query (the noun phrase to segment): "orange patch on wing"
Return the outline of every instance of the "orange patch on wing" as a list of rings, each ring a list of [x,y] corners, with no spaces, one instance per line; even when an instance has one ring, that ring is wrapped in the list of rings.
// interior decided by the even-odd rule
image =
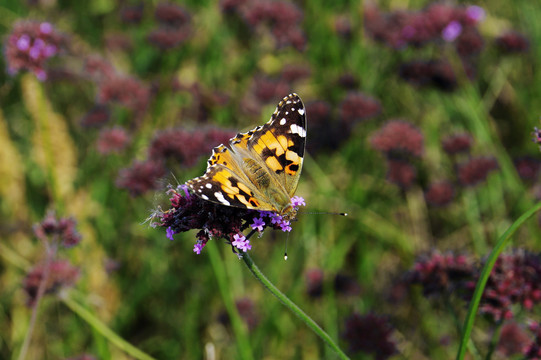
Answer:
[[[281,170],[283,169],[282,165],[281,165],[276,157],[272,156],[269,156],[265,161],[267,165],[270,169],[274,171]]]

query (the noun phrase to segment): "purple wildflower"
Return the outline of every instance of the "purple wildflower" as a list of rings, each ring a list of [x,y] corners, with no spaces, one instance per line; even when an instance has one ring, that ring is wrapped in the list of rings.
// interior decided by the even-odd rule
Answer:
[[[306,206],[305,199],[299,196],[295,196],[291,198],[291,202],[293,207]]]
[[[40,32],[44,35],[48,35],[52,33],[53,32],[53,28],[51,24],[47,22],[44,22],[40,24],[39,28]]]
[[[290,232],[292,229],[290,225],[290,222],[285,220],[281,220],[283,221],[280,224],[281,230],[284,232]]]
[[[482,7],[474,5],[473,5],[466,7],[466,15],[469,19],[474,21],[475,22],[480,22],[484,20],[486,16],[485,10]]]
[[[24,34],[20,36],[16,43],[17,49],[24,52],[25,51],[29,50],[30,46],[30,38],[28,35]]]
[[[281,215],[275,213],[271,213],[270,215],[271,219],[271,223],[274,224],[278,224],[278,226],[283,219]]]
[[[540,150],[541,148],[541,130],[536,127],[534,127],[534,132],[532,133],[533,135],[533,140],[536,144],[540,145]]]
[[[198,255],[200,254],[202,250],[205,245],[201,240],[198,240],[196,244],[194,246],[193,252],[194,252]]]
[[[462,31],[462,25],[457,21],[452,21],[443,29],[442,33],[442,37],[445,41],[450,42],[454,41],[461,33]]]
[[[261,232],[265,229],[264,228],[265,223],[262,218],[255,218],[253,224],[251,224],[252,229],[256,230],[260,232]]]
[[[166,231],[166,237],[172,241],[173,239],[174,241],[173,235],[175,234],[174,229],[173,231],[171,227],[168,227]]]
[[[244,252],[246,252],[251,249],[250,241],[246,239],[245,235],[240,234],[236,234],[233,236],[234,240],[231,244],[240,250]]]

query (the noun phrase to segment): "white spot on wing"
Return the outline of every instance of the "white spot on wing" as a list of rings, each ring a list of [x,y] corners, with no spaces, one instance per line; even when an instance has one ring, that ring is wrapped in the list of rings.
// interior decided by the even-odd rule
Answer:
[[[297,134],[301,137],[306,137],[306,130],[303,128],[295,124],[292,124],[290,127],[290,129],[291,133],[296,134]]]
[[[304,115],[305,110],[303,109],[298,109],[298,113],[301,115]]]
[[[230,206],[230,202],[226,200],[222,193],[220,192],[215,192],[214,194],[217,200],[221,203],[225,205]]]
[[[280,125],[285,125],[286,121],[285,117],[284,119],[283,117],[280,121]]]
[[[206,188],[211,189],[212,188],[212,184],[208,183],[204,186],[206,186]]]
[[[208,196],[207,196],[203,194],[202,193],[201,198],[205,200],[209,200]]]

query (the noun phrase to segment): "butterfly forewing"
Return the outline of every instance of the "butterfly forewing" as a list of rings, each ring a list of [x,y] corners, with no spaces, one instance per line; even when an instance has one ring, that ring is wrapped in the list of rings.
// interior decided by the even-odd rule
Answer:
[[[259,157],[264,164],[269,168],[271,175],[275,176],[277,182],[282,185],[287,195],[291,198],[295,193],[300,176],[304,156],[306,133],[306,125],[305,108],[300,98],[295,94],[290,94],[281,101],[272,115],[269,121],[252,134],[248,141],[247,147],[254,153],[254,157]]]
[[[290,207],[289,200],[294,194],[298,183],[302,166],[305,146],[306,130],[305,110],[301,99],[295,94],[290,94],[279,103],[269,122],[246,133],[240,133],[230,140],[228,146],[220,145],[214,149],[211,157],[208,161],[207,171],[203,176],[190,180],[187,184],[197,195],[206,200],[229,206],[269,211],[281,212]]]

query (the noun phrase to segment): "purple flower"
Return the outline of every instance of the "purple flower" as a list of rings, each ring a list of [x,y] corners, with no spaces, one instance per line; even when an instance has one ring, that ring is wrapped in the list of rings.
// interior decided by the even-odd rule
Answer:
[[[233,236],[234,240],[231,244],[243,252],[247,252],[247,250],[251,250],[250,240],[249,242],[244,235],[240,234],[236,234]]]
[[[54,56],[57,52],[57,47],[54,45],[46,45],[43,52],[44,56],[48,58]]]
[[[466,16],[470,19],[476,22],[480,22],[484,20],[486,15],[485,11],[482,7],[474,5],[473,5],[466,7]]]
[[[187,185],[186,184],[182,184],[181,186],[180,184],[178,188],[182,189],[184,192],[187,198],[191,197],[190,196],[188,189],[189,189]]]
[[[262,218],[254,218],[254,222],[255,223],[251,224],[252,229],[256,230],[257,228],[257,231],[261,232],[265,229],[264,228],[265,223]]]
[[[305,199],[299,196],[295,196],[291,198],[291,202],[293,207],[306,206]]]
[[[193,252],[194,252],[198,255],[200,254],[202,250],[205,245],[201,242],[203,241],[197,241],[197,242],[194,246]]]
[[[540,145],[540,149],[541,147],[541,129],[539,129],[536,127],[534,127],[533,137],[533,141],[537,144]]]
[[[16,45],[18,50],[23,51],[27,51],[30,47],[30,38],[28,35],[24,34],[20,36],[21,37],[17,40]]]
[[[442,36],[445,41],[450,42],[454,41],[461,33],[462,31],[462,25],[457,21],[452,21],[443,29],[442,34]]]
[[[271,223],[274,224],[280,224],[280,223],[282,220],[283,219],[281,215],[275,213],[271,213],[269,216],[271,217]]]
[[[53,29],[52,25],[51,24],[47,22],[44,22],[40,24],[39,28],[41,33],[45,35],[48,35],[52,33]]]
[[[175,234],[174,229],[173,231],[171,227],[168,227],[166,230],[166,237],[172,241],[173,239],[174,241],[173,235]]]
[[[39,81],[43,81],[47,80],[47,73],[42,69],[37,69],[33,71],[36,77]]]
[[[289,221],[284,220],[279,224],[280,226],[282,231],[285,232],[290,232],[292,229]]]

